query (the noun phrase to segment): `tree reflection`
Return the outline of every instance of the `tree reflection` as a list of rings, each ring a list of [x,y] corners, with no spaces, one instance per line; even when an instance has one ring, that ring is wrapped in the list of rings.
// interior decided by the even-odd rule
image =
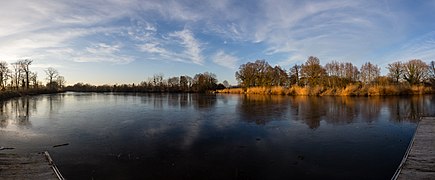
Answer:
[[[433,110],[430,109],[430,104],[434,105],[434,102],[430,102],[430,99],[434,98],[433,97],[433,96],[414,96],[410,97],[404,98],[399,98],[398,97],[396,101],[390,103],[391,115],[393,121],[399,122],[403,121],[418,122],[421,116],[433,116],[434,114]],[[429,108],[427,108],[428,106],[427,105],[429,104]]]
[[[217,103],[217,99],[215,94],[192,94],[192,101],[194,108],[200,110],[204,110],[209,109],[216,106]]]
[[[64,103],[64,99],[66,95],[64,94],[58,94],[54,95],[48,95],[47,100],[48,100],[49,112],[50,117],[54,114],[59,112],[59,111],[62,107]],[[35,108],[36,110],[36,105]],[[36,100],[35,102],[37,102]]]
[[[0,101],[0,127],[2,128],[6,128],[9,122],[8,123],[9,116],[8,111],[8,107],[4,101]]]
[[[357,106],[357,107],[360,111],[361,116],[363,121],[370,123],[376,121],[379,117],[380,111],[382,107],[382,99],[381,97],[377,97],[359,98],[360,97],[357,98],[359,102]]]
[[[35,100],[28,97],[22,97],[24,98],[20,98],[7,101],[1,103],[1,127],[6,128],[9,124],[13,123],[20,127],[28,127],[32,125],[30,121],[31,112],[35,112],[36,110],[36,105],[37,107]],[[15,117],[12,120],[11,117]]]
[[[355,106],[356,103],[354,98],[349,97],[345,96],[346,97],[324,97],[325,101],[326,101],[325,106],[323,106],[326,110],[326,116],[325,120],[327,123],[334,124],[347,124],[353,122],[356,113],[357,114],[358,114],[358,110]]]
[[[388,97],[321,97],[299,96],[275,96],[253,95],[245,95],[240,97],[238,108],[239,112],[242,116],[242,120],[248,122],[254,122],[257,124],[263,125],[271,121],[277,120],[286,119],[289,111],[291,120],[303,121],[310,129],[316,129],[320,127],[321,121],[325,121],[327,124],[338,125],[352,123],[357,117],[364,122],[370,123],[384,119],[391,121],[402,121],[417,122],[421,116],[431,116],[435,115],[435,110],[431,109],[431,105],[435,104],[434,96],[423,96],[401,97],[392,96]]]
[[[296,97],[292,97],[291,106],[291,107],[296,108],[296,114],[297,120],[302,120],[307,124],[309,128],[314,129],[318,128],[320,126],[320,122],[322,118],[322,117],[326,115],[326,105],[322,98],[318,97],[300,96],[294,96]]]
[[[253,122],[259,125],[263,125],[271,121],[276,120],[280,120],[285,119],[285,115],[288,109],[288,104],[289,102],[287,97],[280,96],[256,95],[244,95],[239,101],[238,108],[238,112],[240,112],[242,116],[241,120],[248,122]]]

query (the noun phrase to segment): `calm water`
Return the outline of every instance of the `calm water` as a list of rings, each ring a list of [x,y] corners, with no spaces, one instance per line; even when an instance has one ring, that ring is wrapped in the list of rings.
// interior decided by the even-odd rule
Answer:
[[[264,179],[316,178],[329,179],[390,179],[399,163],[415,130],[419,116],[435,116],[435,96],[385,97],[307,97],[223,95],[173,94],[107,94],[85,93],[67,93],[55,95],[43,95],[0,102],[0,146],[17,148],[13,150],[5,150],[0,152],[28,153],[49,150],[64,176],[69,179]],[[64,144],[70,145],[53,148],[53,145]]]

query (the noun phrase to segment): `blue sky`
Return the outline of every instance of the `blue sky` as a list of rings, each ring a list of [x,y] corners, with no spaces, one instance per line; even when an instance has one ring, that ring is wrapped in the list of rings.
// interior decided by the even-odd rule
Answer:
[[[232,84],[237,84],[234,74],[241,64],[258,59],[265,59],[272,65],[279,65],[286,69],[295,64],[301,64],[310,56],[318,56],[322,64],[335,60],[353,63],[359,67],[368,60],[385,69],[388,63],[400,60],[404,61],[417,58],[427,62],[435,60],[435,1],[427,0],[417,1],[369,0],[354,1],[336,0],[303,1],[295,0],[235,1],[227,0],[199,1],[168,0],[106,0],[79,1],[69,0],[0,1],[0,60],[11,63],[23,58],[30,58],[34,60],[31,69],[37,72],[41,81],[45,76],[43,69],[54,66],[66,79],[68,85],[82,82],[94,84],[139,83],[156,74],[162,73],[165,78],[182,75],[192,76],[206,71],[215,73],[220,81],[227,80]]]

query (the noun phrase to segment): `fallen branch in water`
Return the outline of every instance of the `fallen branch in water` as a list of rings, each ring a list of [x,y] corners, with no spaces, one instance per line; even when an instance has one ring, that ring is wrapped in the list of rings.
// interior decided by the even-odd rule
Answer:
[[[70,145],[68,144],[70,143],[66,143],[62,144],[54,145],[53,148],[64,146]]]
[[[0,147],[0,150],[11,150],[16,148],[8,147]]]

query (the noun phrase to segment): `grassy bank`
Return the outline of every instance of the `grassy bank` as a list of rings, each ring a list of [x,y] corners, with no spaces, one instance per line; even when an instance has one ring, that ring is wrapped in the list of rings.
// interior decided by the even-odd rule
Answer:
[[[53,90],[46,88],[41,88],[39,89],[20,90],[10,90],[0,91],[0,100],[2,101],[18,97],[29,96],[44,94],[50,94],[64,92],[64,91],[57,90]]]
[[[311,87],[307,87],[293,86],[288,88],[279,86],[269,87],[262,87],[240,88],[234,88],[219,90],[215,91],[218,93],[243,94],[256,94],[279,95],[284,95],[307,96],[376,96],[399,95],[412,95],[431,94],[435,93],[435,89],[430,87],[420,86],[398,85],[399,86],[391,85],[384,86],[374,85],[367,85],[363,86],[357,85],[349,85],[343,88],[326,88],[321,86]]]

